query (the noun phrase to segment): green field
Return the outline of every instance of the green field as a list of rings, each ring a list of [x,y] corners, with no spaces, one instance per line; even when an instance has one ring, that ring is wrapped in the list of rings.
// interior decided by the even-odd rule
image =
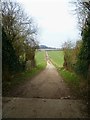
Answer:
[[[54,65],[55,65],[61,68],[62,67],[63,67],[64,60],[64,56],[63,51],[48,51],[48,54],[50,58]]]
[[[36,66],[41,69],[45,68],[46,64],[45,55],[45,51],[37,51],[35,57],[36,62]]]

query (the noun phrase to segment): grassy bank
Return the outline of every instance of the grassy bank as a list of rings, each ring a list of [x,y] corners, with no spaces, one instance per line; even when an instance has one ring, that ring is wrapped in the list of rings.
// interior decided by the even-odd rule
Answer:
[[[7,81],[3,82],[3,87],[2,85],[3,91],[2,92],[3,96],[8,96],[11,90],[15,89],[16,87],[22,84],[28,80],[29,79],[30,81],[30,77],[31,78],[37,74],[42,70],[44,69],[46,65],[45,57],[45,53],[46,52],[42,51],[43,52],[37,51],[35,57],[36,63],[36,67],[29,71],[24,71],[20,73],[16,74],[12,76],[11,77],[9,81]]]
[[[64,56],[63,51],[49,51],[48,54],[49,55],[52,62],[56,67],[59,73],[62,77],[69,87],[71,91],[72,95],[73,96],[77,98],[86,98],[87,92],[86,85],[87,87],[87,81],[84,80],[78,76],[73,72],[67,71],[67,70],[63,68],[64,58]]]
[[[85,80],[79,76],[77,75],[73,72],[68,71],[63,68],[58,71],[60,71],[60,75],[63,77],[65,81],[69,86],[71,90],[72,96],[77,97],[75,98],[81,99],[79,98],[86,99],[87,97],[87,84],[88,84],[86,80]]]

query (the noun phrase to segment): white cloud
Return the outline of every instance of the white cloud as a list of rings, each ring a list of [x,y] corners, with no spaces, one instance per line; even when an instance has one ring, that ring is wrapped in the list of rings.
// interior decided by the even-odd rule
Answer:
[[[69,14],[68,1],[70,0],[16,0],[21,3],[22,3],[23,6],[27,12],[29,14],[34,17],[37,21],[39,25],[40,29],[41,27],[41,32],[40,37],[41,35],[40,42],[41,44],[45,44],[49,46],[53,46],[57,47],[61,46],[63,42],[70,38],[70,39],[74,39],[74,40],[78,39],[78,31],[76,27],[77,23],[75,17]]]

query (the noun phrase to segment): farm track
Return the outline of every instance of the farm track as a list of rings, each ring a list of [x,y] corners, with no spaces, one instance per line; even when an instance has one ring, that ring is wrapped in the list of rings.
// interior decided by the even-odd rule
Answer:
[[[47,52],[46,54],[47,65],[46,68],[42,72],[33,78],[25,84],[19,87],[14,91],[11,94],[12,98],[10,97],[4,97],[3,100],[3,118],[31,118],[29,117],[38,118],[69,118],[83,118],[87,117],[86,106],[87,105],[83,104],[82,100],[72,100],[72,95],[71,97],[69,89],[66,85],[63,80],[59,75],[56,69],[50,61]]]
[[[66,85],[63,80],[58,73],[56,69],[52,63],[50,61],[47,52],[46,54],[47,65],[46,67],[41,73],[37,75],[33,78],[30,80],[29,80],[23,85],[17,88],[16,90],[12,91],[11,91],[10,95],[14,97],[18,97],[33,98],[40,98],[55,99],[70,98],[71,96],[69,90],[69,89]]]

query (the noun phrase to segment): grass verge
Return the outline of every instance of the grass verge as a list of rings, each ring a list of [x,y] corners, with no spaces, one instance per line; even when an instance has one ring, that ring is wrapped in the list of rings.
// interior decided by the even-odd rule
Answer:
[[[37,51],[35,57],[36,63],[36,67],[29,71],[24,71],[20,73],[14,75],[10,77],[10,80],[8,81],[3,82],[2,87],[2,95],[5,96],[9,96],[10,95],[10,91],[11,91],[20,85],[25,83],[25,81],[26,83],[28,79],[29,80],[34,76],[36,75],[46,67],[45,52],[43,51]]]
[[[49,51],[48,54],[49,55],[52,62],[54,64],[58,71],[60,75],[61,75],[65,82],[67,84],[71,91],[72,96],[76,98],[81,99],[81,98],[84,99],[85,98],[86,100],[87,94],[87,81],[82,78],[74,73],[74,72],[69,71],[64,68],[63,69],[64,57],[63,51]]]
[[[74,72],[67,71],[67,70],[63,68],[59,70],[60,75],[61,75],[64,80],[68,85],[70,87],[72,96],[78,99],[86,99],[87,97],[87,83],[88,85],[87,81],[82,78],[74,73]]]

